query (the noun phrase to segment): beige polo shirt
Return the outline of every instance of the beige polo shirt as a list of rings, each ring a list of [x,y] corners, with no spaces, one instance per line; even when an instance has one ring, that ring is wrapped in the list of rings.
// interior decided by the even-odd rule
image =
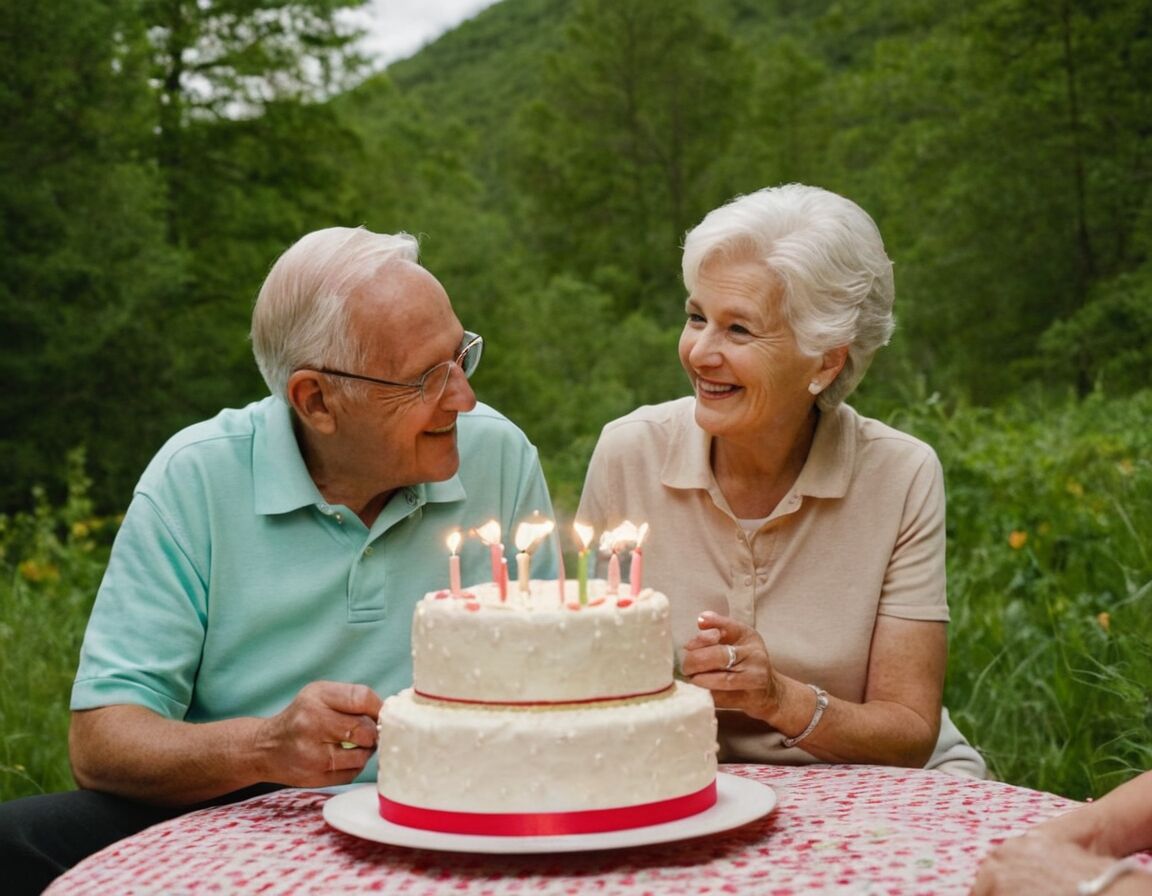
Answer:
[[[763,637],[776,667],[787,676],[824,687],[833,695],[856,702],[863,701],[872,633],[877,615],[946,622],[948,618],[945,577],[945,502],[942,468],[929,445],[842,405],[820,417],[809,457],[792,490],[759,529],[749,533],[733,515],[714,478],[709,461],[712,438],[695,424],[693,396],[642,408],[605,426],[590,463],[577,519],[601,531],[626,519],[651,525],[644,546],[644,584],[666,593],[671,603],[674,641],[682,645],[695,634],[698,613],[709,609],[755,627]],[[721,711],[721,760],[812,762],[806,751],[781,747],[782,734],[738,712]]]

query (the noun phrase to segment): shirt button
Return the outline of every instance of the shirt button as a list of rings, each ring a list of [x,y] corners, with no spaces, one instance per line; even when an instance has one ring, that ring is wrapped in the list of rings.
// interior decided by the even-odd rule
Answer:
[[[367,546],[363,552],[364,556],[371,556],[374,552],[374,548],[371,546]]]
[[[415,505],[417,499],[412,491],[409,490],[405,492],[405,499],[409,506]]]
[[[338,512],[334,514],[334,518],[337,523],[342,525],[343,521],[343,517],[342,514]]]
[[[752,585],[753,581],[753,577],[751,576],[746,576],[744,582],[745,585],[748,586]]]

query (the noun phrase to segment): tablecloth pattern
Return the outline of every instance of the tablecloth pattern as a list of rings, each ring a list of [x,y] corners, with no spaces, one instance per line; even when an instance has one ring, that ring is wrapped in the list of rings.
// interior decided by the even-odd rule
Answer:
[[[681,842],[600,852],[547,855],[474,855],[394,847],[356,838],[329,827],[321,815],[328,794],[305,790],[280,791],[238,804],[199,811],[158,825],[106,849],[75,867],[45,892],[53,896],[137,896],[203,894],[304,896],[308,894],[380,894],[478,896],[517,894],[541,896],[677,896],[683,894],[790,896],[815,893],[889,896],[967,894],[979,862],[991,844],[1078,804],[1059,796],[1000,783],[968,779],[931,771],[841,765],[794,767],[739,765],[721,769],[773,786],[779,804],[771,815],[736,829]]]

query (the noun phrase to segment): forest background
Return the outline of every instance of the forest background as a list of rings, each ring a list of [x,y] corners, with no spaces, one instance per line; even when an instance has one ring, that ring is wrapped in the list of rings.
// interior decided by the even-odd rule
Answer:
[[[678,245],[701,215],[735,195],[782,182],[815,183],[854,198],[876,218],[896,265],[898,330],[851,403],[933,443],[948,475],[951,650],[946,702],[1000,778],[1084,799],[1152,766],[1152,555],[1152,390],[1152,7],[1142,0],[676,0],[503,0],[385,73],[369,74],[338,14],[357,1],[0,0],[0,374],[7,386],[0,460],[0,798],[71,786],[64,749],[69,689],[82,629],[120,512],[149,456],[179,427],[265,395],[246,340],[252,300],[273,259],[304,232],[338,223],[420,235],[423,261],[444,283],[464,324],[486,336],[485,363],[473,382],[480,398],[511,415],[539,447],[561,520],[570,520],[599,427],[635,406],[687,393],[674,351],[684,312]]]

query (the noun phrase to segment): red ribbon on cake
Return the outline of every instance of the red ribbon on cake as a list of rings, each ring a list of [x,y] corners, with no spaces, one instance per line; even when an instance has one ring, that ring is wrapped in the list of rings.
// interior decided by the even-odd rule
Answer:
[[[714,780],[703,789],[684,796],[633,806],[608,809],[544,813],[478,813],[437,810],[410,806],[379,796],[380,815],[387,821],[409,827],[445,833],[497,836],[537,836],[586,834],[622,830],[669,822],[694,815],[713,806],[717,798],[716,784]]]
[[[432,701],[486,707],[503,707],[516,709],[616,702],[620,702],[671,693],[676,689],[674,683],[651,691],[628,693],[600,697],[560,700],[516,701],[495,701],[443,696],[422,691],[414,688],[414,693],[419,697]]]

